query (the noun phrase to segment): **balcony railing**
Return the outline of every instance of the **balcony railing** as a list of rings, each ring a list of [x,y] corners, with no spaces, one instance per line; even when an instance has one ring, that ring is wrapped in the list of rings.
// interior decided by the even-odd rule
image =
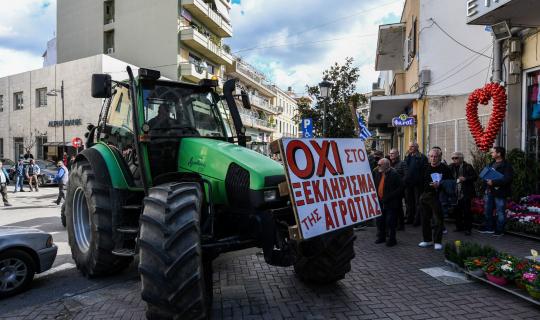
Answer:
[[[197,84],[200,80],[209,78],[212,76],[206,69],[201,72],[199,72],[197,66],[196,66],[192,63],[186,62],[184,62],[179,64],[179,74],[184,78]]]
[[[230,65],[232,64],[232,56],[228,53],[224,51],[220,43],[216,43],[210,39],[210,37],[206,35],[191,27],[179,27],[180,35],[180,39],[187,45],[197,50],[207,54],[210,58],[212,60],[221,64]]]
[[[258,128],[261,129],[269,131],[274,131],[275,129],[275,125],[270,124],[270,122],[266,120],[258,118],[254,114],[249,111],[242,108],[239,108],[239,110],[243,124],[248,127]]]
[[[250,101],[255,107],[256,107],[260,108],[273,114],[277,114],[280,113],[278,108],[272,105],[266,100],[262,98],[252,94],[249,95]]]

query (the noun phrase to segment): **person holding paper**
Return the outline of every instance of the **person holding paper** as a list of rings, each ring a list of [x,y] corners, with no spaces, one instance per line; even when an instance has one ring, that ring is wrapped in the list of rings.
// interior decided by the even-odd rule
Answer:
[[[386,242],[386,245],[390,247],[397,244],[396,237],[396,232],[397,216],[399,207],[402,206],[401,198],[402,192],[402,183],[401,178],[397,172],[392,168],[388,159],[383,158],[378,161],[377,169],[374,173],[374,182],[377,189],[377,193],[381,207],[382,215],[376,219],[377,229],[377,238],[375,242],[377,244]]]
[[[489,170],[482,170],[488,174],[480,175],[484,181],[485,190],[484,201],[484,210],[485,220],[483,228],[479,231],[482,233],[494,234],[496,236],[500,236],[504,233],[505,217],[506,199],[511,196],[511,186],[513,178],[513,169],[510,163],[505,160],[505,148],[501,147],[494,147],[491,152],[491,156],[495,160],[489,164],[488,169],[497,171],[494,173],[490,173]],[[493,217],[493,210],[495,206],[497,220],[495,224]]]
[[[442,250],[442,238],[444,226],[443,215],[441,204],[439,200],[439,188],[442,180],[451,179],[452,175],[448,166],[441,162],[442,157],[442,153],[440,149],[431,149],[429,153],[429,164],[425,167],[423,180],[424,182],[424,191],[420,197],[420,201],[422,209],[422,225],[423,241],[419,243],[419,247],[428,247],[434,245],[435,250]],[[435,228],[432,229],[432,219],[434,219]]]
[[[464,231],[466,235],[470,235],[472,228],[471,202],[475,195],[475,188],[474,184],[478,177],[478,176],[472,165],[464,161],[464,155],[460,152],[454,152],[451,157],[452,161],[450,167],[453,177],[456,181],[456,188],[457,204],[454,208],[454,213],[456,221],[456,231]]]

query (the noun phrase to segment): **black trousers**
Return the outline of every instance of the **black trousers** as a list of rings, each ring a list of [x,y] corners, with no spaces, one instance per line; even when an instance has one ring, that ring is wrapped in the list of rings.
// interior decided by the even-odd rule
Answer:
[[[442,209],[437,193],[423,193],[420,198],[422,209],[422,225],[423,241],[428,242],[434,241],[435,243],[442,244],[442,236],[444,227],[443,214]],[[434,228],[432,228],[432,218],[434,221]]]
[[[420,197],[422,193],[422,186],[408,186],[405,191],[406,211],[407,219],[407,223],[411,224],[413,223],[418,225],[421,221],[421,212]]]
[[[396,240],[397,211],[397,208],[388,208],[382,207],[382,215],[376,219],[377,231],[377,238],[380,239],[385,240],[388,232],[388,238],[392,241]]]
[[[61,204],[60,203],[62,199],[66,200],[65,199],[64,184],[60,183],[58,184],[59,190],[59,194],[57,200],[56,199],[57,204]]]
[[[471,198],[465,197],[458,201],[457,205],[454,209],[454,214],[456,221],[456,227],[458,230],[471,231],[472,227]]]

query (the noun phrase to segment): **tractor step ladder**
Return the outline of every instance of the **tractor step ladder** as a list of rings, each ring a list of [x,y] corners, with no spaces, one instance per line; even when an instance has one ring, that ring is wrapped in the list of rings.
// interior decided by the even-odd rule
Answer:
[[[122,249],[116,249],[112,250],[112,254],[125,257],[135,256],[136,253],[134,249],[120,248]]]
[[[136,235],[137,234],[139,230],[137,227],[127,226],[121,226],[116,228],[117,231],[123,234],[132,234]]]
[[[142,205],[137,204],[133,204],[131,205],[124,205],[121,207],[123,211],[128,212],[132,211],[130,212],[136,211],[140,214],[142,209]]]

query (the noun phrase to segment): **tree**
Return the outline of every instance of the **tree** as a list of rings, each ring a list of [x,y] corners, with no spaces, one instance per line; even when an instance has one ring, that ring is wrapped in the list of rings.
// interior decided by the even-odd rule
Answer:
[[[333,83],[330,93],[330,95],[327,99],[323,99],[320,94],[318,85],[306,87],[309,95],[314,97],[316,101],[314,107],[310,104],[308,99],[299,99],[298,104],[299,115],[296,120],[298,124],[302,118],[312,118],[314,123],[314,134],[320,138],[322,135],[322,130],[324,110],[325,103],[328,103],[327,112],[327,137],[346,138],[355,137],[355,126],[351,112],[348,104],[352,103],[355,107],[368,99],[363,95],[355,92],[356,88],[356,83],[359,77],[359,68],[353,66],[353,58],[347,57],[343,66],[336,63],[328,69],[323,72],[323,79]]]

